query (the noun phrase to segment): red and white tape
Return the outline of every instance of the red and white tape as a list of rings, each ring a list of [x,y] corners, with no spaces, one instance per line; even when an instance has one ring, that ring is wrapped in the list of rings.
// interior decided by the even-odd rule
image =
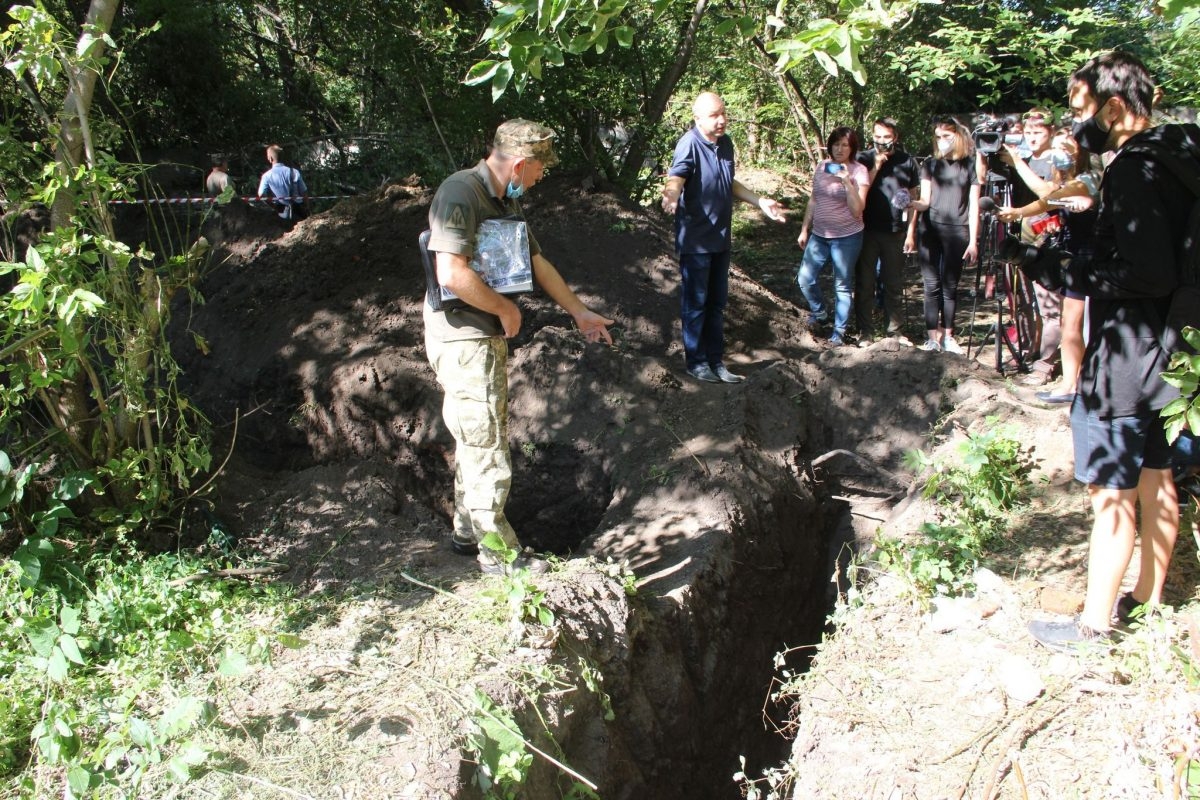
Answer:
[[[158,198],[146,199],[113,199],[106,201],[110,204],[178,204],[201,203],[216,203],[218,198],[214,196],[209,197]],[[310,200],[347,199],[353,195],[339,195],[317,196],[306,195],[302,196],[280,197],[238,196],[238,199],[249,202],[256,201],[271,203],[277,200]]]

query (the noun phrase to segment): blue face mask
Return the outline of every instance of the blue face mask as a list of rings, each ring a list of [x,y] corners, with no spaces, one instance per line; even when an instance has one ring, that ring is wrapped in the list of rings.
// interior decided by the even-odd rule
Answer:
[[[1050,160],[1053,167],[1060,170],[1065,170],[1071,167],[1074,163],[1074,159],[1067,152],[1060,150],[1052,150],[1050,153]]]
[[[520,198],[525,193],[525,187],[523,183],[519,186],[514,186],[511,177],[506,188],[506,197],[513,200]]]

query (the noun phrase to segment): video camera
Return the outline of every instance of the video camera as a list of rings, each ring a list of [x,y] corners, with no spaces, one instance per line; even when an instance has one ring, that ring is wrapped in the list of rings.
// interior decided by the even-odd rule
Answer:
[[[994,155],[1000,152],[1004,144],[1019,145],[1024,137],[1018,133],[1012,134],[1008,133],[1015,125],[1019,124],[1019,118],[1013,115],[998,117],[986,114],[976,115],[973,139],[978,152],[986,156]]]

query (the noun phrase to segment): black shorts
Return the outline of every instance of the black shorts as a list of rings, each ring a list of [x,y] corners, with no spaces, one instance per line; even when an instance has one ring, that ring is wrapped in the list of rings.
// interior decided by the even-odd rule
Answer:
[[[1109,489],[1136,489],[1143,469],[1168,469],[1172,462],[1172,449],[1167,442],[1162,417],[1156,412],[1149,412],[1143,416],[1100,418],[1084,409],[1081,399],[1077,397],[1071,408],[1071,424],[1075,463],[1075,478],[1083,483]]]

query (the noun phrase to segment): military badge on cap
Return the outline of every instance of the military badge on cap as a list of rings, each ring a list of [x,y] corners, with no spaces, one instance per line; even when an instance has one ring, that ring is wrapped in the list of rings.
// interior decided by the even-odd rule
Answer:
[[[546,167],[556,166],[559,160],[553,148],[553,140],[556,135],[552,129],[537,123],[522,119],[515,119],[504,122],[497,128],[493,143],[495,148],[508,155],[538,159]]]

